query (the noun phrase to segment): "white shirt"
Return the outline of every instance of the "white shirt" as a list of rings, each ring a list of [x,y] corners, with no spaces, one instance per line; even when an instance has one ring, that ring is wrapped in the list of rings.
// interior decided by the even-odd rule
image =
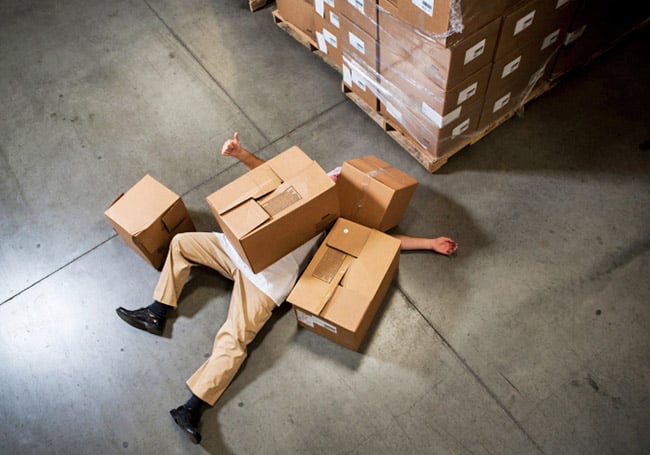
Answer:
[[[282,304],[293,288],[299,276],[305,268],[319,245],[324,233],[319,234],[277,261],[258,273],[254,273],[238,253],[223,233],[215,232],[222,246],[237,268],[259,289],[271,298],[277,306]]]

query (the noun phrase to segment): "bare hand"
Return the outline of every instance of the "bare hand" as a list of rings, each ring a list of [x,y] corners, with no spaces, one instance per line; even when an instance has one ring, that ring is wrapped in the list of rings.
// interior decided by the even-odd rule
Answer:
[[[230,156],[238,158],[241,152],[241,145],[239,137],[238,132],[234,132],[234,138],[226,140],[222,147],[221,154],[224,156]]]
[[[458,244],[453,240],[447,237],[439,237],[432,240],[431,248],[437,253],[449,256],[456,252],[458,248]]]

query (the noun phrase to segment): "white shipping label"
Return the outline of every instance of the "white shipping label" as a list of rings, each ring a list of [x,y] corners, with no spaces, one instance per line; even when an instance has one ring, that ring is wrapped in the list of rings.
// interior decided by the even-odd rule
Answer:
[[[513,36],[516,35],[533,24],[535,14],[535,10],[534,10],[528,14],[520,19],[516,24]]]
[[[300,310],[296,309],[296,314],[298,321],[310,327],[313,327],[313,323],[312,316]]]
[[[366,0],[348,0],[349,5],[350,4],[356,9],[360,12],[365,14],[364,7],[365,7],[364,2]]]
[[[469,129],[470,119],[468,118],[465,120],[455,128],[452,131],[452,138],[456,137],[460,135]]]
[[[335,0],[324,0],[326,4],[328,4],[331,8],[335,8]]]
[[[569,2],[571,0],[558,0],[556,5],[556,9],[558,9]]]
[[[367,84],[366,77],[362,72],[357,70],[353,68],[352,70],[351,77],[352,81],[361,89],[365,92],[367,88]]]
[[[485,38],[478,43],[470,48],[466,51],[464,60],[464,64],[466,64],[480,56],[485,50],[486,42]]]
[[[511,93],[509,93],[497,100],[494,104],[493,113],[496,112],[501,109],[509,103],[511,95]]]
[[[344,83],[348,86],[352,86],[352,77],[351,72],[347,65],[343,64],[342,67],[342,71],[343,79]]]
[[[586,29],[586,24],[579,29],[575,31],[567,33],[564,43],[566,45],[568,45],[572,43],[582,36],[584,32]]]
[[[325,18],[324,7],[324,0],[315,0],[314,5],[316,13],[320,15],[321,17]]]
[[[543,50],[547,48],[556,42],[557,42],[560,35],[560,29],[557,29],[546,37],[543,42],[542,45],[541,50]]]
[[[426,102],[422,102],[421,111],[436,127],[441,128],[445,126],[451,122],[457,119],[461,115],[462,106],[457,108],[444,116],[442,116],[431,107]]]
[[[337,332],[337,327],[325,321],[324,320],[314,316],[312,316],[312,318],[313,324],[318,325],[331,332],[336,334]]]
[[[338,15],[333,12],[330,12],[330,23],[338,29],[340,29],[340,20]]]
[[[458,101],[457,104],[461,104],[462,103],[471,97],[477,92],[478,82],[475,82],[469,86],[465,89],[460,92],[458,97]]]
[[[428,15],[432,17],[433,16],[434,4],[434,0],[411,0],[413,4],[424,12]]]
[[[352,46],[354,48],[362,54],[365,55],[365,43],[357,36],[352,32],[349,32],[349,42]]]
[[[326,29],[323,30],[323,35],[326,42],[333,46],[334,48],[338,48],[337,41],[337,37]]]
[[[504,78],[511,74],[518,69],[521,62],[522,57],[518,55],[518,57],[506,65],[505,65],[503,69],[501,78],[503,79]]]
[[[319,50],[325,53],[326,54],[328,53],[327,44],[325,38],[322,33],[318,32],[316,32],[317,41]]]

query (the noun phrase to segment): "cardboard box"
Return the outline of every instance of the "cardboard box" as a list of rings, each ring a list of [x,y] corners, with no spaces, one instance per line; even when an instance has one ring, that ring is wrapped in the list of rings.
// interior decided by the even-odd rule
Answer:
[[[173,236],[180,232],[195,231],[194,225],[180,196],[167,188],[148,174],[129,190],[118,197],[105,212],[105,216],[125,243],[156,269],[160,269],[165,261],[170,242]]]
[[[313,0],[276,0],[277,7],[283,19],[294,26],[307,35],[310,39],[315,40],[314,23],[314,7]]]
[[[327,59],[338,68],[341,69],[342,63],[341,37],[340,26],[340,15],[333,9],[328,7],[324,9],[324,16],[321,16],[318,12],[314,12],[314,27],[317,45],[319,50],[325,54]]]
[[[407,24],[429,34],[432,38],[437,40],[439,45],[446,47],[454,45],[459,41],[463,40],[490,22],[500,17],[507,6],[517,0],[464,0],[460,1],[450,0],[379,0],[379,5],[384,9],[394,15]],[[380,28],[383,26],[380,21]]]
[[[329,227],[339,217],[339,205],[335,185],[322,168],[299,148],[294,146],[240,177],[207,197],[207,201],[223,232],[246,263],[257,273]]]
[[[454,87],[468,77],[491,63],[496,46],[500,23],[500,18],[494,20],[484,27],[472,34],[467,36],[452,47],[442,47],[434,41],[428,39],[406,24],[387,13],[380,11],[379,16],[380,31],[379,38],[380,74],[393,67],[408,62],[411,67],[418,69],[421,74],[444,90]]]
[[[377,18],[378,6],[376,0],[339,0],[338,7],[341,14],[355,24],[371,37],[376,40],[378,39],[378,27]]]
[[[341,41],[343,57],[342,66],[343,80],[344,84],[360,97],[370,108],[376,111],[378,107],[378,101],[377,97],[379,80],[378,76],[378,46],[377,41],[345,16],[341,16]]]
[[[398,225],[408,205],[417,186],[417,181],[409,175],[372,155],[361,158],[345,161],[337,181],[337,187],[342,217],[355,222],[384,232]]]
[[[579,5],[579,0],[531,0],[513,8],[504,15],[495,56],[495,60],[500,58],[507,53],[518,47],[524,46],[534,41],[538,41],[558,29],[557,33],[564,35],[572,22]]]
[[[382,232],[359,225],[340,217],[316,253],[287,299],[294,307],[298,324],[326,338],[354,351],[358,350],[383,300],[398,269],[400,241]]]

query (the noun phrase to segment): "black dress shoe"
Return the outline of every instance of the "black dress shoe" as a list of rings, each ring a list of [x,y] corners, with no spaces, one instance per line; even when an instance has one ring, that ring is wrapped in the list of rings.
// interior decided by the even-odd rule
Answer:
[[[153,334],[160,335],[162,334],[166,318],[158,316],[146,307],[135,310],[127,310],[121,307],[120,307],[115,310],[120,318],[132,326],[149,332]]]
[[[198,421],[192,415],[190,409],[183,405],[170,411],[170,413],[174,421],[186,434],[194,444],[199,444],[201,440],[201,435],[198,430]]]

